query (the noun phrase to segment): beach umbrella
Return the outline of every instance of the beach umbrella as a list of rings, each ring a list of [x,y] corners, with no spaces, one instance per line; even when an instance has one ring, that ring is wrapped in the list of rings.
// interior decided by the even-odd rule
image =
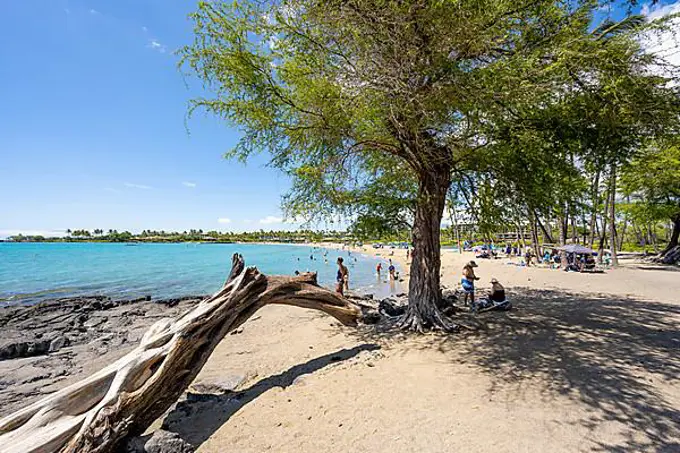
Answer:
[[[583,254],[596,254],[595,250],[576,244],[572,244],[559,247],[558,246],[557,250],[564,251],[568,253]]]

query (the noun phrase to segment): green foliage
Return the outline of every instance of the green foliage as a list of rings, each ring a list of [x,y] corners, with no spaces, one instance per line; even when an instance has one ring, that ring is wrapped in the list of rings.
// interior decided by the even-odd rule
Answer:
[[[626,206],[627,211],[637,220],[674,220],[680,216],[680,146],[676,140],[656,143],[643,149],[640,154],[625,167],[622,176],[622,188],[625,195],[630,196],[633,202]]]
[[[428,180],[435,171],[475,172],[479,163],[473,150],[503,139],[544,119],[544,107],[558,101],[577,85],[569,74],[600,61],[611,63],[618,57],[610,44],[621,33],[640,24],[635,21],[588,31],[596,3],[566,4],[549,0],[521,1],[498,0],[379,2],[364,0],[339,1],[292,0],[277,2],[201,2],[194,18],[196,41],[182,50],[182,65],[202,80],[213,96],[195,100],[192,108],[202,108],[242,128],[243,138],[227,155],[243,159],[258,151],[270,152],[273,164],[293,176],[293,190],[284,200],[290,216],[353,214],[367,227],[370,219],[393,218],[396,223],[408,222],[417,198],[418,181]],[[491,213],[483,218],[500,217],[504,210],[492,205],[502,187],[495,187],[496,172],[480,178],[476,190],[486,193],[476,209]],[[534,204],[545,205],[544,197],[555,186],[538,180],[534,187],[503,187],[525,197],[536,197]],[[519,138],[515,144],[523,147],[530,142],[534,151],[526,161],[550,148],[535,144],[546,137],[534,131],[532,137]],[[517,147],[507,147],[493,156],[509,166],[519,151]],[[538,161],[537,172],[554,163]],[[558,111],[550,111],[549,121],[558,117]],[[552,132],[560,129],[551,123]]]

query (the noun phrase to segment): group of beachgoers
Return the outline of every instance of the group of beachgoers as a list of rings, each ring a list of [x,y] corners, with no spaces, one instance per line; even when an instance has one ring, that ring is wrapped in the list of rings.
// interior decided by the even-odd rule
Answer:
[[[475,261],[470,261],[464,265],[462,273],[461,284],[464,295],[464,306],[470,306],[472,311],[475,311],[479,308],[488,308],[494,306],[499,306],[503,304],[507,304],[505,289],[501,283],[495,278],[490,279],[491,288],[485,298],[476,303],[475,298],[475,281],[480,279],[475,273],[474,269],[478,267]]]
[[[336,277],[336,292],[343,296],[345,291],[349,289],[349,271],[347,267],[344,263],[343,257],[338,257],[336,262],[338,266]],[[394,281],[399,279],[399,274],[391,259],[388,259],[388,272],[390,281]],[[381,262],[378,262],[376,266],[376,273],[379,279],[382,272],[383,266]]]
[[[503,309],[509,309],[510,305],[506,298],[505,289],[503,285],[495,278],[490,279],[491,287],[488,293],[483,298],[478,301],[475,300],[475,282],[480,279],[475,273],[474,269],[478,267],[475,261],[469,261],[463,268],[461,283],[464,295],[464,306],[470,306],[472,311],[475,312],[479,309],[484,309],[496,307],[503,307]],[[338,257],[336,262],[338,267],[336,278],[336,285],[335,289],[338,294],[344,295],[349,285],[349,271],[347,267],[344,263],[343,257]],[[391,259],[389,259],[388,274],[391,281],[397,280],[399,276]],[[383,264],[379,261],[376,266],[376,273],[379,279],[383,269]]]
[[[393,263],[391,258],[389,260],[388,271],[389,279],[393,281],[393,280],[397,280],[399,278],[399,274],[396,270],[396,268]],[[379,279],[380,279],[382,272],[383,266],[381,262],[378,262],[376,266],[376,274],[378,278]]]
[[[523,258],[521,265],[529,267],[541,264],[546,265],[550,265],[553,269],[562,268],[561,251],[555,248],[546,248],[542,256],[537,255],[530,246],[520,247],[507,244],[504,248],[500,248],[501,252],[508,258],[513,257]],[[572,253],[566,252],[567,263],[564,271],[583,272],[594,269],[596,265],[593,253]],[[488,244],[478,249],[475,255],[475,259],[493,259],[498,258],[498,251]],[[603,263],[608,264],[610,259],[610,255],[605,253],[603,257]]]

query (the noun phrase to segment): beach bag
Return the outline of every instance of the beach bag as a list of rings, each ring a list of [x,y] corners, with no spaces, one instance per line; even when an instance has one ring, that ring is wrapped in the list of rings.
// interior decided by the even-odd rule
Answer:
[[[383,299],[379,304],[378,311],[382,314],[386,316],[393,317],[402,316],[405,312],[405,307],[400,305],[395,304],[391,299]]]

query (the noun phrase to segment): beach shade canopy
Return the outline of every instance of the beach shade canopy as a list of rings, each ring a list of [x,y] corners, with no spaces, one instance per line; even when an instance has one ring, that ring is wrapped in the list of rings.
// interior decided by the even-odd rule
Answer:
[[[596,254],[595,250],[576,244],[572,244],[559,247],[558,246],[557,250],[564,251],[568,253],[583,254]]]

